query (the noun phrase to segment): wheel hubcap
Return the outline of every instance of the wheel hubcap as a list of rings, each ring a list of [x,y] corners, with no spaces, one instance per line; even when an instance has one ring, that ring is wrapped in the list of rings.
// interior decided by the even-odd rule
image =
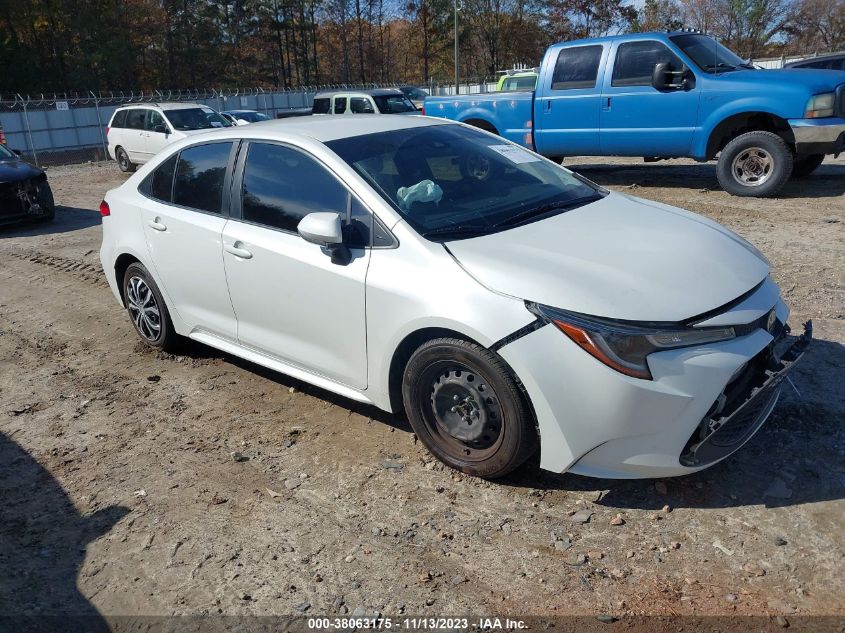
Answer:
[[[770,177],[773,171],[774,161],[770,153],[761,148],[753,147],[740,152],[734,160],[732,166],[732,172],[735,179],[742,184],[748,186],[759,186],[766,182]]]
[[[437,373],[431,380],[430,399],[432,416],[436,432],[458,453],[465,457],[479,451],[483,453],[494,449],[500,440],[503,417],[502,409],[494,391],[481,376],[470,369],[459,365],[450,365]]]
[[[154,294],[146,283],[141,277],[134,276],[129,279],[126,290],[127,307],[136,329],[143,338],[154,343],[159,337],[161,332],[161,315]]]

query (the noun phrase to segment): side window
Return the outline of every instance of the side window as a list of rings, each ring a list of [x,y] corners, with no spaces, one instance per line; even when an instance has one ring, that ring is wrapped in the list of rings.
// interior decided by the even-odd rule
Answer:
[[[375,111],[368,99],[360,97],[352,97],[350,101],[350,107],[352,113],[374,113]]]
[[[326,98],[315,98],[313,103],[312,112],[315,114],[329,114],[330,110],[330,99]]]
[[[156,126],[167,128],[164,118],[159,112],[152,110],[148,110],[148,115],[146,121],[146,130],[151,131],[155,131]]]
[[[345,214],[347,210],[348,191],[331,173],[314,159],[303,153],[280,145],[252,142],[249,146],[243,173],[242,198],[242,219],[248,221],[295,233],[299,222],[308,213],[330,211]]]
[[[341,114],[345,113],[347,105],[347,97],[336,97],[334,103],[334,114]]]
[[[565,48],[561,50],[558,56],[552,78],[551,90],[584,89],[595,88],[599,66],[603,50],[603,46],[597,45],[584,46]]]
[[[125,110],[118,110],[115,114],[112,120],[110,127],[115,128],[124,128],[126,119],[127,111]]]
[[[174,154],[157,168],[150,177],[151,181],[149,189],[149,195],[153,198],[166,203],[170,203],[172,199],[173,180],[178,154]]]
[[[682,64],[676,55],[669,50],[663,43],[656,41],[625,42],[618,47],[612,77],[612,86],[651,86],[654,68],[657,63],[668,62],[673,69],[680,70]]]
[[[183,206],[211,213],[221,213],[224,178],[232,146],[230,142],[212,143],[190,147],[180,152],[176,167],[176,175],[173,190],[173,203]]]
[[[146,109],[136,108],[127,110],[125,127],[130,129],[143,130],[145,125]]]

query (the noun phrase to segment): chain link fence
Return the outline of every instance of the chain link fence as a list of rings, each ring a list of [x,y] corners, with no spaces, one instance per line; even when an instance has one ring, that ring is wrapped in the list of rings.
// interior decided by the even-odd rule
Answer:
[[[321,90],[334,89],[354,90],[396,86],[398,84],[354,84],[303,87],[296,89],[269,89],[255,88],[224,90],[204,90],[82,93],[41,95],[0,95],[0,130],[5,136],[7,147],[21,152],[23,156],[35,164],[41,166],[103,160],[108,159],[106,128],[117,106],[134,103],[183,102],[204,104],[220,111],[243,109],[261,112],[273,118],[288,110],[310,107],[315,94]],[[460,84],[459,94],[476,94],[495,90],[495,84],[480,80],[471,80]],[[427,88],[433,94],[442,95],[455,94],[454,84],[433,84]]]

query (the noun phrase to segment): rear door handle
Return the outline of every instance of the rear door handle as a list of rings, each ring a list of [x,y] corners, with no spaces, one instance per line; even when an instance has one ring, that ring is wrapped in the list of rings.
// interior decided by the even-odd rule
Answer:
[[[253,254],[251,252],[244,248],[242,242],[238,241],[233,244],[225,244],[224,247],[226,251],[240,258],[244,259],[248,259],[252,258]]]
[[[156,217],[154,220],[148,221],[148,225],[154,230],[162,232],[167,230],[166,225],[160,222],[160,218]]]

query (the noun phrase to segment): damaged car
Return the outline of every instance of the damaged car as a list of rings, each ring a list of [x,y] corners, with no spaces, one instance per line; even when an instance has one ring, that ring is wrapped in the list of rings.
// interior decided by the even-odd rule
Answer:
[[[109,284],[145,344],[168,351],[184,336],[357,401],[407,416],[417,437],[441,462],[468,474],[491,478],[507,475],[539,450],[539,465],[546,470],[612,478],[663,477],[696,472],[734,453],[759,430],[777,403],[783,381],[811,342],[811,324],[798,336],[789,335],[788,310],[765,257],[742,237],[708,219],[673,207],[606,190],[535,153],[486,132],[443,119],[344,115],[307,118],[226,129],[177,142],[104,197],[101,261]]]
[[[4,145],[0,145],[0,225],[10,224],[25,221],[51,221],[55,214],[54,198],[45,172],[22,159],[19,153],[9,149]]]

